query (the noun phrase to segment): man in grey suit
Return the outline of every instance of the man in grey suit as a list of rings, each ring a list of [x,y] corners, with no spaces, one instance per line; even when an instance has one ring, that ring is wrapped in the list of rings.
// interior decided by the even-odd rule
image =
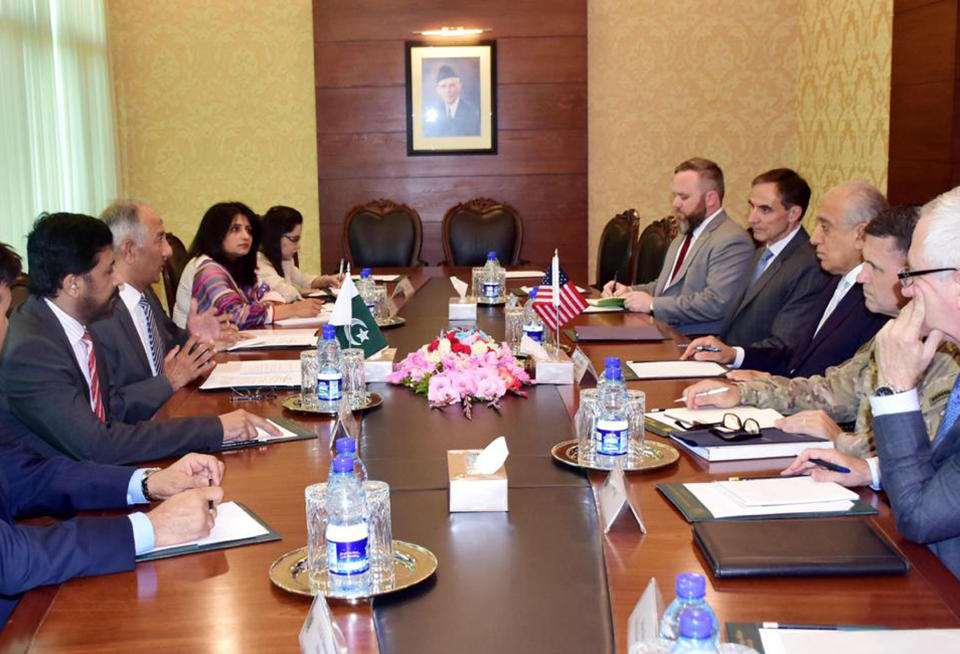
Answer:
[[[959,579],[960,575],[960,454],[960,375],[956,380],[934,438],[930,439],[922,416],[917,388],[943,340],[960,344],[960,186],[924,205],[908,255],[908,267],[899,274],[904,296],[912,298],[897,318],[887,323],[876,335],[877,387],[870,399],[879,465],[879,479],[890,500],[900,534],[913,541],[926,544]],[[815,467],[808,459],[817,456],[851,468],[855,474],[858,459],[828,450],[807,450],[785,474]],[[844,483],[843,474],[817,471],[814,478]]]
[[[110,314],[116,300],[119,281],[115,274],[111,232],[101,221],[86,215],[61,213],[40,216],[27,240],[31,296],[12,316],[0,360],[3,394],[10,411],[34,433],[22,443],[46,456],[61,453],[76,459],[108,463],[126,463],[175,456],[192,450],[219,451],[224,443],[255,439],[257,426],[279,436],[278,430],[265,420],[241,410],[221,415],[126,423],[112,412],[108,367],[98,339],[90,334],[88,325]]]
[[[831,279],[823,272],[807,234],[800,224],[809,203],[811,191],[806,181],[791,169],[773,169],[753,179],[749,200],[750,210],[748,221],[755,239],[765,245],[755,253],[750,283],[728,313],[719,332],[719,339],[712,338],[696,339],[680,358],[689,359],[702,347],[722,349],[734,346],[732,357],[734,367],[741,367],[745,354],[744,346],[788,348],[801,339],[820,292]]]
[[[700,334],[716,332],[729,308],[740,295],[750,278],[751,263],[755,250],[750,238],[742,228],[729,218],[722,208],[724,189],[723,173],[716,163],[702,158],[693,158],[675,167],[673,182],[673,206],[680,222],[681,234],[670,243],[660,275],[656,281],[631,288],[617,282],[610,282],[604,287],[603,296],[624,296],[627,310],[650,314],[688,334]]]

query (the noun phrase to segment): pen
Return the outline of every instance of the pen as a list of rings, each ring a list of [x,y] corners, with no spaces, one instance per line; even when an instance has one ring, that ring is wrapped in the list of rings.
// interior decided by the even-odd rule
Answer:
[[[208,500],[208,510],[213,510],[214,508],[214,504],[213,500]],[[212,477],[208,477],[208,486],[213,486],[213,482]]]
[[[723,386],[705,391],[699,392],[695,394],[695,397],[704,397],[721,394],[727,392],[731,388],[727,386]],[[681,397],[674,400],[674,402],[685,402],[687,398]]]
[[[344,272],[344,263],[345,263],[343,258],[341,258],[339,264],[338,278],[342,280]]]
[[[720,348],[714,346],[700,345],[693,348],[700,353],[704,351],[718,353],[722,351]],[[677,346],[684,349],[688,348],[690,344],[678,343]]]
[[[850,469],[819,458],[810,458],[809,461],[832,472],[843,473],[850,473]]]

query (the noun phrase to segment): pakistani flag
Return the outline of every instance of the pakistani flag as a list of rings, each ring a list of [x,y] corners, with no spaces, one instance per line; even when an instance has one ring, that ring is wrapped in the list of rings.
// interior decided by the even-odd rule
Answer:
[[[335,326],[338,340],[342,348],[362,348],[366,359],[386,347],[387,343],[376,322],[356,288],[352,279],[348,274],[345,278],[334,306],[329,323]]]

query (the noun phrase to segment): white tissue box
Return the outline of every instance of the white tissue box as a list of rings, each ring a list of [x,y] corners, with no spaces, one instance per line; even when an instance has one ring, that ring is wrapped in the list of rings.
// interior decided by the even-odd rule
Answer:
[[[474,458],[483,450],[448,450],[447,457],[450,489],[449,496],[449,512],[508,512],[508,488],[506,468],[502,465],[492,476],[468,473],[468,458]]]
[[[387,377],[393,370],[394,361],[397,350],[396,348],[385,348],[364,361],[364,370],[365,380],[367,383],[376,382],[387,382]]]
[[[546,384],[565,385],[574,383],[574,367],[573,362],[567,354],[562,350],[556,350],[551,347],[551,358],[548,360],[537,360],[535,363],[535,378],[537,384]]]
[[[462,302],[459,297],[449,299],[449,308],[448,319],[452,321],[470,321],[475,322],[477,318],[477,305],[475,301],[463,300]]]

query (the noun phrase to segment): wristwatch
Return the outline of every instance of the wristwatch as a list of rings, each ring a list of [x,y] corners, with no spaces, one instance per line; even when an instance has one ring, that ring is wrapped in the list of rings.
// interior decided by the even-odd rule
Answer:
[[[874,392],[875,396],[882,397],[890,396],[904,392],[904,391],[895,389],[889,386],[881,386],[876,388]]]
[[[153,474],[161,470],[158,466],[153,468],[149,468],[145,470],[141,478],[141,491],[144,497],[150,502],[157,502],[162,501],[162,499],[151,494],[148,487],[148,478]]]

